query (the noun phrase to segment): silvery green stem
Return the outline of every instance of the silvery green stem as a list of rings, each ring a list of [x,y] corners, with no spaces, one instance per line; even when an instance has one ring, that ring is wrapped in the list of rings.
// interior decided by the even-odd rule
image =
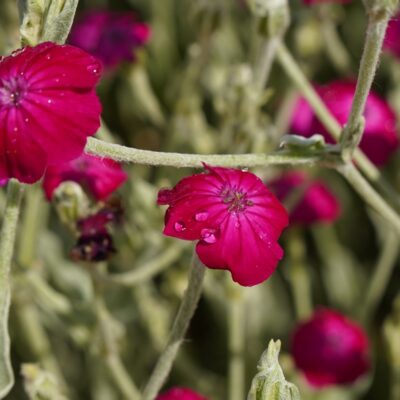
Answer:
[[[245,301],[243,288],[232,282],[230,274],[228,277],[227,301],[228,313],[228,347],[229,351],[228,370],[228,398],[231,400],[243,400],[245,396],[245,352],[246,334],[245,311]]]
[[[284,44],[280,44],[277,50],[277,58],[279,62],[301,94],[307,101],[327,131],[337,140],[340,138],[341,131],[341,127],[332,115],[302,71],[301,69]],[[398,207],[400,207],[400,199],[397,192],[394,189],[385,179],[380,172],[364,154],[361,150],[356,149],[354,153],[354,158],[358,166],[365,176],[372,182]]]
[[[162,387],[170,372],[174,361],[177,355],[182,343],[190,322],[193,316],[201,295],[202,286],[205,274],[205,268],[198,259],[197,256],[194,256],[189,276],[188,285],[183,298],[174,322],[167,344],[159,358],[153,371],[144,389],[142,400],[154,400]]]
[[[360,64],[358,78],[355,93],[352,104],[351,112],[346,125],[342,133],[340,141],[344,158],[350,161],[361,140],[364,128],[364,119],[363,115],[366,103],[376,71],[387,26],[390,16],[388,12],[377,15],[371,12],[369,16],[365,42],[363,53]]]
[[[11,298],[10,271],[16,235],[21,200],[23,191],[23,187],[18,181],[11,179],[8,184],[7,193],[7,201],[4,213],[0,239],[0,398],[4,398],[8,393],[14,383],[14,377],[11,364],[10,353],[10,339],[8,329],[8,321]]]
[[[264,167],[274,165],[320,165],[333,166],[338,162],[339,164],[341,159],[327,151],[308,156],[301,156],[288,152],[280,152],[269,154],[227,154],[223,155],[215,154],[208,155],[150,151],[127,147],[120,145],[108,143],[94,138],[89,138],[85,150],[87,153],[103,157],[108,157],[120,162],[125,162],[149,165],[168,166],[180,168],[186,167],[199,168],[203,168],[203,162],[213,165],[228,167]]]

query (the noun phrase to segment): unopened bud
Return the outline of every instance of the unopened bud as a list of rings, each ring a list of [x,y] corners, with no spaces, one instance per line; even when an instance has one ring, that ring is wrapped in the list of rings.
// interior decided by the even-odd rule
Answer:
[[[58,186],[52,197],[52,202],[53,202],[61,221],[68,226],[74,227],[77,221],[87,214],[89,206],[89,201],[81,186],[75,182],[69,181],[65,181]]]
[[[262,355],[257,367],[259,371],[257,375],[253,379],[250,391],[246,400],[300,400],[299,392],[296,386],[286,381],[278,359],[281,346],[281,342],[279,340],[275,342],[271,340],[266,351]]]

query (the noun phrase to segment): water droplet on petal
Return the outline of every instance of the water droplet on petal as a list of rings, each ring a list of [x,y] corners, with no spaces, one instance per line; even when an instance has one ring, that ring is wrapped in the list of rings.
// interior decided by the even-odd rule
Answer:
[[[208,216],[209,216],[208,212],[199,212],[195,214],[194,218],[197,222],[201,222],[207,220]]]
[[[99,76],[99,70],[97,66],[91,65],[87,67],[87,71],[92,74],[97,76],[98,74]]]
[[[179,222],[179,221],[174,224],[174,229],[178,232],[182,232],[186,230],[186,228],[183,222]]]
[[[207,243],[212,244],[217,242],[216,231],[215,229],[210,229],[206,228],[201,230],[201,237],[203,241]]]
[[[52,102],[51,98],[50,100],[49,98],[47,101],[48,104],[51,104]]]

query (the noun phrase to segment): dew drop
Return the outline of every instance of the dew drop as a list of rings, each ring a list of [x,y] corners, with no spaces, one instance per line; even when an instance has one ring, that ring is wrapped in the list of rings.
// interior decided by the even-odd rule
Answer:
[[[94,74],[92,75],[97,75],[95,76],[99,75],[99,69],[95,66],[91,65],[93,66],[88,66],[87,69],[88,72]]]
[[[182,232],[186,230],[186,228],[183,222],[176,222],[174,225],[174,229],[178,232]]]
[[[49,98],[47,101],[48,104],[51,104],[52,102],[51,98],[50,100]]]
[[[27,124],[30,120],[27,116],[24,120]]]
[[[14,132],[18,132],[19,128],[18,130],[18,127],[14,127],[13,130]]]
[[[195,214],[194,219],[198,222],[202,222],[206,220],[207,220],[208,216],[209,216],[208,212],[199,212]]]
[[[212,244],[217,242],[216,231],[215,229],[210,229],[206,228],[201,230],[201,237],[203,241],[207,243]]]

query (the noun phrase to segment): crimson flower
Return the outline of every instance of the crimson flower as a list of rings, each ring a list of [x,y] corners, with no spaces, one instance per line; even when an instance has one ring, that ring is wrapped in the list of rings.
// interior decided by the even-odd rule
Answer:
[[[366,121],[365,129],[360,146],[373,163],[379,166],[383,166],[388,162],[389,158],[398,148],[399,142],[396,125],[396,115],[385,100],[372,91],[371,91],[368,97],[364,114]],[[350,111],[356,85],[354,82],[344,81],[335,81],[323,86],[316,86],[315,88],[330,111],[340,124],[344,125],[347,121]],[[300,98],[295,108],[291,124],[291,132],[302,136],[309,137],[316,133],[322,134],[328,143],[333,143],[334,141],[315,115],[311,108],[304,98]]]
[[[329,188],[320,180],[311,180],[305,172],[294,171],[285,174],[269,183],[270,188],[276,195],[279,200],[283,201],[292,195],[297,197],[296,190],[299,190],[297,201],[293,209],[290,213],[290,222],[293,223],[307,225],[320,222],[332,222],[336,220],[340,214],[341,209],[340,204],[336,197],[332,194]]]
[[[43,185],[47,198],[50,200],[56,188],[64,181],[73,181],[78,183],[85,187],[96,200],[104,200],[127,180],[127,175],[118,163],[110,159],[97,157],[92,155],[82,154],[80,157],[67,163],[55,165],[48,168],[44,177]]]
[[[144,23],[138,22],[134,13],[127,12],[123,13],[119,12],[103,11],[93,11],[83,16],[73,27],[70,37],[69,42],[87,51],[101,60],[106,68],[113,68],[123,61],[133,61],[135,58],[135,49],[144,45],[150,39],[150,27]]]
[[[277,242],[281,232],[288,225],[288,217],[284,208],[258,177],[248,171],[217,167],[205,166],[207,172],[184,178],[171,190],[161,189],[158,196],[158,204],[169,205],[165,218],[164,234],[186,240],[199,240],[195,249],[201,261],[210,268],[230,270],[233,280],[244,286],[253,286],[266,280],[274,271],[278,262],[283,256],[283,251]]]
[[[206,398],[190,389],[182,387],[175,387],[157,396],[156,400],[207,400]]]
[[[384,43],[384,47],[390,52],[397,57],[400,58],[400,12],[390,20],[387,28]]]
[[[47,166],[65,162],[78,157],[83,151],[87,138],[98,130],[101,107],[94,88],[100,76],[101,68],[99,61],[80,49],[67,45],[62,45],[46,42],[34,47],[27,47],[17,51],[11,55],[0,59],[0,179],[13,177],[25,183],[33,183],[41,178]]]
[[[296,365],[304,374],[308,382],[315,387],[321,387],[352,383],[369,370],[368,347],[368,339],[361,327],[338,312],[327,309],[320,309],[308,320],[298,326],[295,331],[292,340],[292,352]]]

